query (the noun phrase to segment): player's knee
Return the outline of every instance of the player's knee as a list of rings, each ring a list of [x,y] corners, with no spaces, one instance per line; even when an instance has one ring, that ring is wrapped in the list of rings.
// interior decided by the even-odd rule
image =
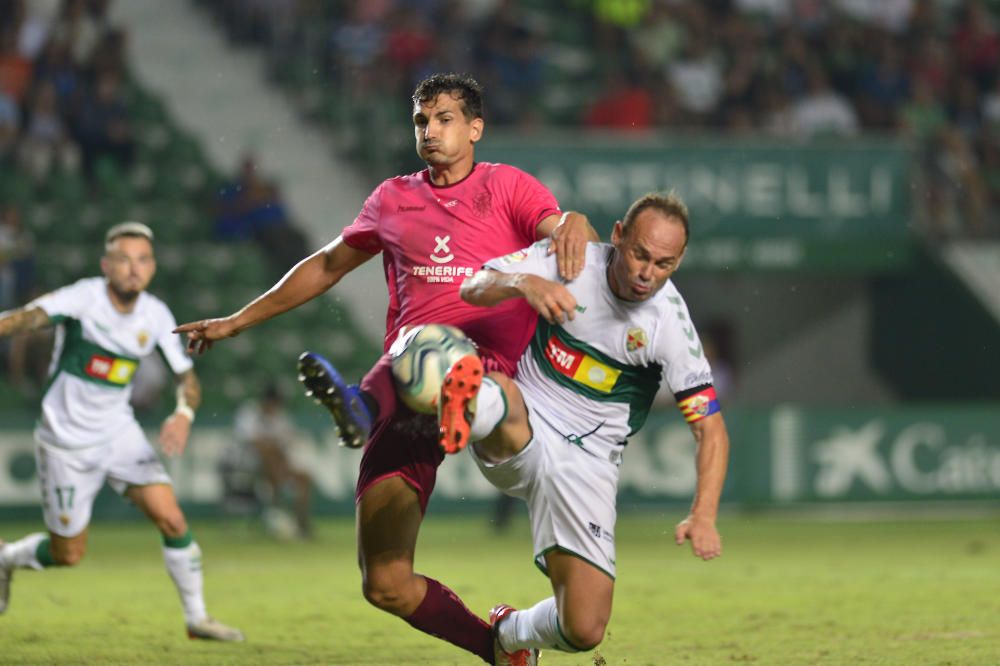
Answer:
[[[398,590],[390,585],[380,581],[364,578],[362,587],[364,598],[372,605],[381,610],[398,615],[402,605],[402,600]]]
[[[188,527],[183,513],[179,512],[158,516],[155,520],[157,527],[162,534],[166,536],[175,538],[184,536],[188,532]]]
[[[588,651],[597,647],[603,641],[607,622],[599,618],[582,617],[569,619],[561,628],[565,639],[574,648],[581,651]]]
[[[53,561],[60,566],[74,566],[80,563],[85,555],[86,549],[85,543],[75,543],[56,545],[54,543],[50,545],[50,549]]]
[[[364,597],[369,603],[383,611],[396,615],[403,616],[407,614],[412,601],[407,593],[408,589],[405,578],[392,567],[375,567],[370,569],[362,576],[362,589]]]

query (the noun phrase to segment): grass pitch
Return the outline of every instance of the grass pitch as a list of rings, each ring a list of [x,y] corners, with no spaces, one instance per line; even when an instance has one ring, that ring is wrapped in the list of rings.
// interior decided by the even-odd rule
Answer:
[[[782,666],[803,664],[1000,665],[1000,532],[996,521],[966,520],[849,523],[780,518],[728,518],[721,523],[725,552],[722,559],[705,564],[672,543],[672,524],[680,515],[633,515],[624,516],[618,524],[618,578],[613,616],[605,641],[595,652],[579,655],[543,652],[545,665],[686,665],[753,664]],[[351,520],[320,522],[318,540],[309,544],[280,544],[246,528],[195,522],[193,530],[204,551],[209,612],[247,632],[246,644],[218,644],[186,640],[178,601],[162,565],[158,536],[149,524],[93,525],[87,559],[75,570],[17,571],[9,609],[0,619],[0,664],[337,664],[476,664],[477,659],[368,606],[360,596]],[[524,608],[549,593],[548,582],[531,564],[529,531],[523,517],[506,535],[493,535],[483,519],[431,515],[423,527],[416,569],[449,584],[471,608],[483,614],[499,600]],[[11,540],[41,525],[0,524],[0,536]]]

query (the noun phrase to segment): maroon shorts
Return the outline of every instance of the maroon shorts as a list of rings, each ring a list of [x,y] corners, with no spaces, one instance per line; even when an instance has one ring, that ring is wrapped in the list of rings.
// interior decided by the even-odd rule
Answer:
[[[362,380],[361,388],[378,403],[378,416],[374,424],[363,453],[356,490],[356,503],[370,487],[387,478],[399,476],[417,492],[422,514],[425,510],[435,485],[437,468],[443,461],[444,455],[438,440],[438,426],[436,416],[415,413],[398,400],[391,371],[391,358],[385,353]],[[498,367],[496,362],[488,356],[482,359],[488,372]]]

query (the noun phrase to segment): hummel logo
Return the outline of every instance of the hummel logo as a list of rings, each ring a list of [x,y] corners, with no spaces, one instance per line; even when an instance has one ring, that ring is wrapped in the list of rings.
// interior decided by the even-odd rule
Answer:
[[[405,212],[424,211],[427,206],[409,206],[399,205],[396,212]]]
[[[445,207],[450,208],[455,206],[459,203],[458,202],[457,200],[452,200],[443,204]]]

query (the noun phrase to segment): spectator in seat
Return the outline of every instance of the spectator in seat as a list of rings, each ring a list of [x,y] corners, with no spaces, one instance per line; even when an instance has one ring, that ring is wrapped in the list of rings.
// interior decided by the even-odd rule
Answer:
[[[121,76],[116,70],[104,70],[98,73],[93,89],[86,98],[81,108],[77,132],[77,137],[82,149],[84,170],[90,174],[97,157],[108,156],[121,166],[127,166],[131,164],[134,152],[134,130],[127,109]]]
[[[307,243],[302,233],[292,225],[288,208],[277,185],[261,176],[255,158],[247,154],[242,160],[238,173],[234,180],[221,191],[216,202],[215,219],[215,231],[218,239],[233,241],[251,240],[258,244],[272,266],[275,274],[278,278],[307,254]]]
[[[27,125],[19,150],[20,165],[37,180],[43,181],[56,165],[67,171],[76,171],[80,164],[80,152],[57,106],[58,99],[55,87],[51,82],[43,81],[37,85],[27,119]]]

